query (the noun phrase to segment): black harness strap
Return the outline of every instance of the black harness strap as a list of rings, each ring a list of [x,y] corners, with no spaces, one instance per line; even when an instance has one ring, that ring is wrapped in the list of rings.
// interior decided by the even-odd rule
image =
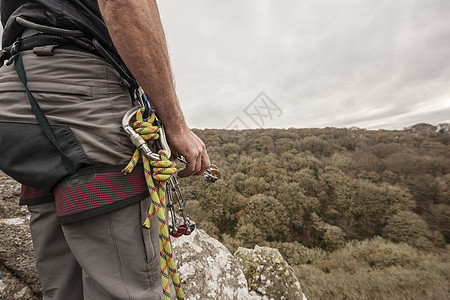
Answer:
[[[29,89],[27,85],[27,79],[22,60],[19,52],[17,55],[15,58],[15,69],[21,81],[24,85],[28,99],[38,122],[44,132],[49,139],[57,150],[62,160],[62,162],[67,171],[71,176],[72,180],[78,177],[78,173],[73,163],[65,154],[61,148],[51,127],[45,115],[37,102]]]

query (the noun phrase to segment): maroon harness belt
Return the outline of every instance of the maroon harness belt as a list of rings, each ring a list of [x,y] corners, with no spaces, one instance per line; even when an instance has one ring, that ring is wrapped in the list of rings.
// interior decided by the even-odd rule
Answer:
[[[142,166],[138,167],[131,173],[125,176],[121,174],[122,166],[99,166],[94,167],[90,167],[79,170],[79,178],[75,180],[68,178],[63,180],[54,188],[53,193],[47,193],[31,187],[23,185],[20,197],[20,204],[25,205],[30,205],[48,202],[55,201],[57,213],[59,219],[61,223],[68,223],[80,220],[119,208],[141,200],[149,196],[149,194],[143,172]]]

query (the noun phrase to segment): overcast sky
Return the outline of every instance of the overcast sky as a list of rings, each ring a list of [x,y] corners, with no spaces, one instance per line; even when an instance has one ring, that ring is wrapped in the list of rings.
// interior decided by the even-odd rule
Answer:
[[[170,52],[179,97],[189,125],[198,128],[227,128],[238,118],[240,125],[234,127],[349,127],[354,126],[370,129],[398,129],[421,122],[435,123],[450,120],[450,0],[339,0],[227,0],[192,0],[188,1],[158,1]],[[263,99],[255,99],[262,92]]]
[[[355,126],[370,129],[399,129],[421,122],[433,123],[450,121],[450,0],[226,0],[158,1],[160,11],[166,33],[179,98],[189,126],[197,128],[264,128],[347,127]]]

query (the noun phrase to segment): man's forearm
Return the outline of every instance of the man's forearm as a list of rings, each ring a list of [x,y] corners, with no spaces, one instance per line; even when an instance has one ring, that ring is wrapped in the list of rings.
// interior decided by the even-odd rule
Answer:
[[[211,165],[204,143],[188,128],[184,120],[175,92],[165,38],[157,6],[155,0],[98,0],[99,7],[116,48],[125,63],[149,97],[159,117],[165,125],[167,139],[174,152],[184,156],[187,162],[186,168],[177,173],[181,177],[199,175]]]
[[[160,118],[165,125],[167,131],[180,133],[187,129],[175,92],[166,42],[156,2],[152,0],[98,0],[99,7],[112,39],[118,52],[125,63],[149,97]]]

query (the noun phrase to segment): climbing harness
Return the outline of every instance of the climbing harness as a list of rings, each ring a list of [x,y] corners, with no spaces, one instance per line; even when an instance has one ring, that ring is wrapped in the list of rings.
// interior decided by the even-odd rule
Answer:
[[[36,30],[50,34],[52,34],[70,37],[83,37],[85,33],[79,30],[67,29],[54,27],[38,24],[25,19],[19,16],[18,15],[15,19],[17,23],[27,28],[32,28]]]

